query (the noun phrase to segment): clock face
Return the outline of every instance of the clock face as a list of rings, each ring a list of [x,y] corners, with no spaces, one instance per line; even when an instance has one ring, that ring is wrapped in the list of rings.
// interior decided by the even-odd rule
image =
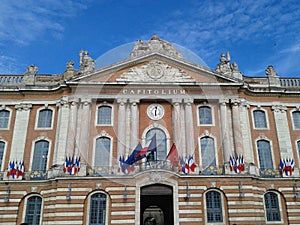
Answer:
[[[152,104],[148,106],[147,110],[147,114],[149,118],[153,120],[157,120],[161,119],[164,115],[164,109],[162,105],[158,104]]]

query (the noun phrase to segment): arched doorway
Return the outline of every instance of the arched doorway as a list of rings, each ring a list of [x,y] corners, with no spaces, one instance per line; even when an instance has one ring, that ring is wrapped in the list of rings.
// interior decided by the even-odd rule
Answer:
[[[141,188],[141,204],[140,225],[174,225],[173,202],[173,191],[172,187],[165,185],[160,184],[151,185],[145,186]]]

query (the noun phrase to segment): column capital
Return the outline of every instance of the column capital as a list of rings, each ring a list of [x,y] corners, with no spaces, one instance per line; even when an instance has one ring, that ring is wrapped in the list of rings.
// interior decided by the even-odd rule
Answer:
[[[24,103],[19,103],[21,104],[16,104],[15,107],[15,109],[19,111],[24,111],[22,110],[26,111],[30,110],[32,108],[32,104]]]
[[[230,102],[231,102],[233,106],[239,106],[241,103],[241,99],[239,98],[233,98],[235,99],[231,99]]]
[[[131,98],[129,99],[129,103],[131,103],[133,105],[137,105],[140,101],[140,99],[136,98]]]
[[[273,111],[276,112],[282,112],[283,113],[287,111],[287,107],[283,105],[273,105],[272,108]]]
[[[67,108],[69,106],[68,101],[68,97],[66,96],[61,97],[56,103],[56,106],[59,107],[66,107]]]
[[[184,98],[183,101],[185,104],[190,105],[194,102],[194,99],[190,98]]]
[[[118,98],[116,101],[118,104],[123,105],[126,103],[127,103],[127,99],[123,98]]]
[[[82,105],[87,106],[91,104],[92,103],[92,99],[89,97],[82,97],[81,100]]]
[[[227,98],[222,98],[224,99],[219,99],[219,104],[221,105],[225,105],[229,103],[229,99]]]
[[[173,105],[177,105],[181,103],[182,103],[182,98],[172,98],[171,101]]]

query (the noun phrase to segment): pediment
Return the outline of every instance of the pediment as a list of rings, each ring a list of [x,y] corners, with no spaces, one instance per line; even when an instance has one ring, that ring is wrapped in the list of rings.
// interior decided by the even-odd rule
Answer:
[[[132,59],[124,61],[102,68],[97,69],[90,73],[80,75],[70,80],[71,82],[94,83],[121,83],[119,84],[132,82],[135,83],[185,83],[234,83],[238,82],[235,78],[224,75],[205,67],[193,64],[181,59],[175,59],[158,53],[146,56],[144,56],[138,59]]]

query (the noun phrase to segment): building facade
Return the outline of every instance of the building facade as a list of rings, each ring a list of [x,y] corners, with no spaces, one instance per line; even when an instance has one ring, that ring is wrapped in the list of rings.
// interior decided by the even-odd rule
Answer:
[[[74,62],[68,62],[64,74],[38,74],[38,68],[31,64],[23,75],[0,75],[0,224],[11,225],[24,223],[33,224],[66,224],[103,225],[124,224],[139,225],[154,224],[158,225],[235,224],[300,224],[300,178],[299,174],[300,152],[300,78],[279,78],[272,66],[267,67],[265,77],[247,77],[240,72],[236,63],[231,63],[229,54],[222,54],[215,70],[190,62],[170,43],[155,35],[148,41],[137,41],[128,58],[120,62],[101,68],[95,68],[95,62],[85,50],[80,52],[79,69],[74,69]]]

